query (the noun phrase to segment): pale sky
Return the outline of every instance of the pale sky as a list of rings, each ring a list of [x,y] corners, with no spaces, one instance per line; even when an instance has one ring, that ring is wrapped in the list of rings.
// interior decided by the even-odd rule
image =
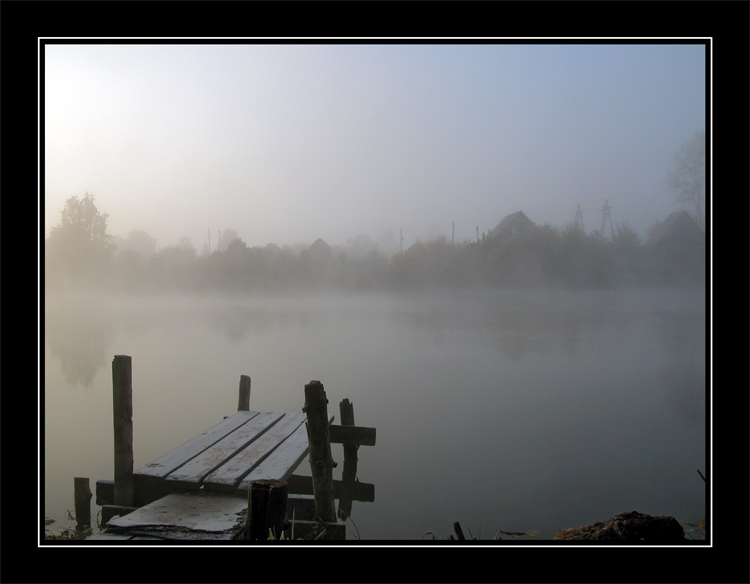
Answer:
[[[43,147],[45,235],[59,220],[66,199],[92,192],[99,211],[109,214],[108,233],[125,237],[133,229],[145,230],[163,247],[188,237],[200,252],[210,228],[213,248],[218,230],[232,229],[249,245],[310,243],[319,237],[334,245],[362,233],[398,248],[399,229],[403,229],[404,245],[442,235],[462,241],[493,228],[505,215],[521,210],[535,223],[559,226],[573,222],[579,204],[587,233],[600,227],[605,198],[611,206],[612,222],[626,221],[643,237],[652,222],[680,209],[663,183],[681,143],[706,126],[706,87],[705,46],[698,44],[617,44],[603,39],[600,44],[520,44],[502,40],[476,44],[429,40],[421,44],[323,44],[320,40],[296,44],[141,44],[60,44],[44,46]]]

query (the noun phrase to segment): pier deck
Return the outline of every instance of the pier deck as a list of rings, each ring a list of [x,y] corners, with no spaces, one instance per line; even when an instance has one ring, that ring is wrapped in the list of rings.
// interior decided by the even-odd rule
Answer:
[[[338,520],[350,516],[352,501],[374,501],[374,486],[357,480],[357,446],[375,444],[375,429],[355,426],[351,401],[344,399],[340,405],[342,425],[332,425],[334,416],[327,413],[328,400],[320,381],[312,381],[305,386],[305,404],[300,413],[261,412],[249,410],[250,377],[241,375],[238,411],[133,472],[132,441],[132,386],[131,357],[115,356],[113,367],[115,462],[115,479],[96,482],[96,503],[102,507],[101,522],[107,531],[98,540],[109,535],[166,539],[248,539],[267,539],[262,509],[273,504],[266,497],[274,497],[274,529],[287,530],[289,510],[298,512],[292,523],[305,531],[321,529],[334,539],[345,539],[345,525]],[[76,477],[76,513],[82,525],[90,525],[88,478]],[[331,443],[344,444],[344,467],[341,481],[333,480],[332,469],[336,465],[331,456]],[[309,453],[311,477],[292,475]],[[248,506],[252,499],[255,519],[247,522]]]

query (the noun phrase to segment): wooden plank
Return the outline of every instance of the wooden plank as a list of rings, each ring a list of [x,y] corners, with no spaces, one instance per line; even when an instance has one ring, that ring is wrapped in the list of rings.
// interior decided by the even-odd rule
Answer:
[[[247,501],[219,493],[207,493],[199,491],[194,493],[173,493],[126,515],[112,519],[107,526],[109,530],[134,534],[151,535],[173,539],[203,539],[228,538],[244,523],[243,511],[247,508]]]
[[[373,484],[356,481],[352,483],[338,480],[334,480],[333,485],[335,498],[348,497],[355,501],[368,502],[374,502],[375,498],[375,490]],[[313,485],[311,477],[292,474],[287,480],[290,494],[294,494],[309,495],[313,494]]]
[[[294,432],[240,482],[238,490],[248,493],[252,480],[267,479],[287,480],[309,451],[309,447],[306,424],[303,424]],[[329,424],[335,416],[329,415]]]
[[[123,516],[128,514],[138,509],[137,507],[120,506],[112,505],[103,505],[101,511],[101,524],[105,525],[115,516]]]
[[[167,476],[165,482],[174,486],[192,489],[199,489],[204,478],[240,451],[267,431],[285,415],[283,413],[269,412],[262,412],[211,446]]]
[[[372,428],[356,426],[336,425],[331,425],[329,428],[331,443],[338,443],[348,445],[361,445],[374,446],[376,439],[376,429]]]
[[[269,430],[228,461],[207,476],[203,481],[203,487],[210,490],[229,491],[235,490],[242,478],[246,475],[277,448],[296,430],[303,424],[306,418],[302,412],[287,414]]]
[[[172,472],[212,446],[217,442],[258,415],[260,412],[246,411],[240,411],[226,419],[161,456],[137,470],[134,474],[144,477],[150,477],[158,479],[163,479]]]

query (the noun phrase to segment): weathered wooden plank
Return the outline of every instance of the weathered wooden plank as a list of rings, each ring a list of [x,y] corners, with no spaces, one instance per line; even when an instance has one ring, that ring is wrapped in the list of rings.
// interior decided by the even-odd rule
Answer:
[[[283,413],[269,412],[262,412],[211,446],[167,476],[165,482],[173,485],[190,489],[199,489],[204,478],[240,451],[267,431],[285,415]]]
[[[253,480],[268,479],[286,480],[299,465],[309,451],[309,444],[305,425],[304,423],[294,432],[257,466],[239,483],[238,490],[246,492],[250,489],[250,484]],[[329,424],[335,416],[329,415]]]
[[[352,483],[338,480],[333,480],[334,497],[340,499],[343,497],[351,497],[351,500],[365,502],[374,502],[375,498],[375,490],[373,484],[356,481]],[[289,492],[295,495],[313,495],[313,485],[311,477],[291,474],[287,479]]]
[[[123,516],[112,519],[107,526],[110,530],[136,534],[151,535],[173,539],[212,539],[223,536],[229,538],[244,522],[243,512],[247,506],[247,501],[219,493],[209,493],[199,491],[194,493],[173,493]]]
[[[231,491],[235,489],[243,477],[247,474],[268,456],[296,430],[305,422],[305,416],[302,412],[287,414],[266,432],[229,460],[203,479],[204,488],[211,490]]]
[[[329,429],[330,435],[330,442],[348,445],[361,445],[374,446],[376,439],[376,429],[372,428],[356,426],[336,425],[330,425]]]
[[[249,411],[239,411],[205,431],[201,433],[142,467],[133,473],[141,477],[150,477],[158,479],[163,479],[169,474],[222,439],[235,430],[248,422],[259,414],[259,412]]]
[[[105,525],[115,516],[123,516],[128,514],[138,509],[137,507],[120,506],[112,505],[103,505],[101,511],[101,524]]]

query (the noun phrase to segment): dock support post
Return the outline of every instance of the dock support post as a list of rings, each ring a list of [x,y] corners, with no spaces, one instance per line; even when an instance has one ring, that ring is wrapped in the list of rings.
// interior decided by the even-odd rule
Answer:
[[[249,404],[251,388],[251,378],[246,375],[241,375],[239,385],[239,396],[238,411],[249,411]]]
[[[114,505],[132,506],[134,497],[133,474],[133,435],[132,412],[132,360],[130,356],[124,355],[115,355],[112,364],[113,386],[114,449]]]
[[[74,499],[76,523],[76,529],[81,530],[91,526],[91,514],[90,503],[92,496],[90,488],[89,478],[85,477],[74,477]]]
[[[344,520],[351,514],[352,500],[351,489],[347,488],[355,483],[357,468],[357,458],[358,445],[352,444],[343,444],[344,457],[342,475],[342,483],[343,491],[339,498],[339,503],[338,514],[340,519]],[[355,426],[353,405],[348,399],[344,399],[340,403],[341,426]]]
[[[261,479],[252,482],[248,495],[247,539],[255,541],[265,541],[269,539],[269,531],[273,538],[277,540],[281,538],[282,532],[287,528],[287,510],[288,490],[287,483],[281,480]]]
[[[333,484],[333,461],[331,453],[327,408],[327,399],[322,382],[313,380],[305,386],[305,403],[303,410],[307,416],[306,426],[308,437],[311,472],[316,514],[319,519],[324,522],[336,522],[336,517]]]

